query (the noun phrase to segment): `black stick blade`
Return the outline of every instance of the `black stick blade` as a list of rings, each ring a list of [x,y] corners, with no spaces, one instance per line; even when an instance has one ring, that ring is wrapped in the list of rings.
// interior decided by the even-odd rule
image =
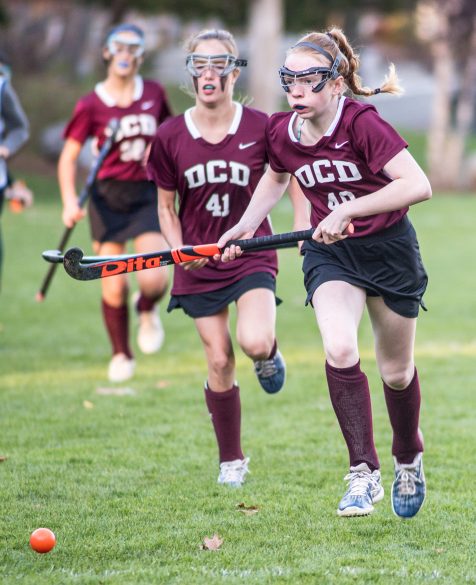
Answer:
[[[78,280],[90,280],[84,273],[84,268],[81,264],[81,261],[84,255],[83,251],[78,247],[68,249],[65,253],[64,256],[63,264],[66,272],[72,277]]]
[[[63,263],[63,255],[61,251],[59,250],[47,250],[42,253],[42,256],[46,261],[54,264]]]

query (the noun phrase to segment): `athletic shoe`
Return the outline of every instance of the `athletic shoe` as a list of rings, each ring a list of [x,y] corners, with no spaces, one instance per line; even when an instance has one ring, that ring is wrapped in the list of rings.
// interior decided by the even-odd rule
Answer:
[[[261,386],[267,393],[272,394],[279,392],[284,385],[286,373],[286,365],[281,353],[278,349],[275,355],[273,358],[262,360],[258,360],[254,362],[254,368],[259,382]]]
[[[108,371],[108,377],[109,381],[114,382],[123,382],[129,379],[133,376],[135,368],[135,361],[131,358],[127,357],[124,353],[114,354],[109,364]]]
[[[137,341],[140,350],[145,354],[152,354],[158,352],[163,345],[165,334],[159,315],[155,310],[138,312],[139,326]],[[141,293],[136,292],[133,297],[133,303],[137,311],[137,302]]]
[[[418,453],[411,464],[399,463],[394,456],[395,472],[395,479],[392,485],[392,490],[391,499],[393,512],[398,516],[404,518],[410,518],[416,515],[422,506],[424,502],[426,494],[426,485],[423,467],[422,453]]]
[[[379,469],[371,472],[366,463],[362,463],[357,466],[350,468],[350,472],[343,478],[349,484],[346,492],[339,504],[337,514],[344,517],[361,516],[365,516],[371,514],[374,509],[373,504],[382,500],[384,496],[384,490],[381,484],[381,477]]]
[[[241,487],[245,480],[245,475],[249,472],[248,468],[249,458],[244,458],[243,460],[239,459],[220,463],[220,471],[218,479],[218,483],[227,485],[231,487]]]

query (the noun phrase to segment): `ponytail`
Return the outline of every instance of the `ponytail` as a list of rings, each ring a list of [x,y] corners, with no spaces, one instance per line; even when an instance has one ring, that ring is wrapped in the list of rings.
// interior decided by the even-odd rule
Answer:
[[[358,73],[360,65],[360,60],[359,56],[353,49],[344,33],[340,28],[333,27],[324,33],[309,33],[299,40],[297,44],[305,42],[309,42],[321,47],[330,53],[335,58],[340,53],[342,57],[338,67],[338,72],[344,79],[351,92],[355,95],[368,97],[382,93],[388,93],[396,95],[402,94],[404,90],[400,85],[394,64],[390,63],[388,72],[380,86],[374,89],[362,85],[362,81]],[[313,50],[306,47],[293,47],[288,52],[302,51],[311,52]]]

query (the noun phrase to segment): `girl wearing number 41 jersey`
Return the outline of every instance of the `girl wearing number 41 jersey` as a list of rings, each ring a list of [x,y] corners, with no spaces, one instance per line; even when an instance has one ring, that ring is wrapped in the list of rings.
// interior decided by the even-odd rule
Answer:
[[[161,234],[156,213],[156,190],[148,181],[144,166],[149,146],[159,124],[171,114],[164,90],[157,81],[143,80],[138,73],[144,55],[144,32],[134,24],[122,24],[111,30],[106,38],[103,49],[103,56],[107,69],[106,79],[97,85],[93,91],[79,100],[64,133],[66,139],[59,163],[58,172],[63,204],[63,221],[68,228],[85,216],[79,207],[75,184],[76,167],[81,148],[87,138],[93,137],[99,149],[105,139],[108,124],[114,118],[120,122],[114,144],[99,172],[89,205],[89,216],[95,252],[107,256],[124,253],[127,240],[133,240],[136,253],[145,253],[164,248],[166,244]],[[128,283],[125,274],[102,280],[102,313],[112,347],[112,358],[109,364],[108,377],[112,382],[122,382],[133,376],[135,363],[129,341]],[[164,334],[159,316],[154,309],[155,303],[164,296],[167,286],[167,270],[157,269],[138,274],[139,290],[135,304],[139,320],[138,345],[143,353],[154,353],[160,349]]]
[[[212,30],[199,33],[188,41],[186,64],[194,86],[195,106],[182,115],[167,121],[160,127],[152,146],[148,164],[149,175],[159,188],[159,217],[164,235],[171,247],[216,242],[220,234],[238,221],[245,209],[267,163],[264,135],[267,115],[233,101],[233,87],[246,61],[240,60],[233,37],[227,31]],[[248,458],[242,453],[240,426],[241,413],[239,387],[235,377],[235,360],[229,327],[229,304],[235,301],[237,309],[237,341],[243,350],[253,361],[258,380],[267,393],[277,393],[283,385],[285,378],[285,365],[275,338],[275,279],[277,271],[277,255],[275,251],[260,251],[229,266],[216,260],[202,259],[175,266],[170,310],[180,307],[193,318],[204,348],[208,365],[208,376],[205,386],[205,397],[218,442],[220,467],[219,483],[238,486],[243,483],[248,467]],[[295,216],[295,228],[309,227],[307,203],[298,189],[291,198],[300,215]],[[255,230],[258,235],[271,234],[271,225],[264,216]],[[176,193],[178,198],[178,211],[176,211]]]
[[[343,95],[347,88],[355,95],[367,96],[383,92],[398,93],[400,89],[393,66],[383,86],[374,90],[362,86],[358,74],[359,60],[340,29],[334,28],[326,33],[312,33],[304,37],[288,51],[285,65],[280,70],[280,79],[293,112],[272,115],[266,131],[270,167],[255,191],[250,205],[239,223],[221,237],[218,243],[221,247],[230,239],[252,236],[261,221],[280,198],[291,175],[295,176],[312,206],[311,222],[316,228],[311,241],[303,245],[303,269],[308,302],[313,306],[323,341],[326,358],[325,370],[332,404],[349,451],[350,471],[345,477],[348,488],[338,507],[339,516],[363,516],[371,513],[384,494],[373,437],[371,404],[367,378],[361,369],[357,342],[359,324],[366,305],[369,313],[375,338],[376,356],[393,433],[392,451],[395,467],[395,477],[391,492],[392,508],[399,517],[413,517],[422,506],[426,492],[422,461],[423,441],[419,428],[420,388],[413,354],[416,320],[427,280],[414,230],[407,216],[408,206],[431,198],[431,188],[423,172],[406,149],[407,144],[378,114],[374,107]],[[223,254],[223,260],[233,259],[242,252],[232,246]],[[345,230],[351,221],[355,232],[349,235]]]

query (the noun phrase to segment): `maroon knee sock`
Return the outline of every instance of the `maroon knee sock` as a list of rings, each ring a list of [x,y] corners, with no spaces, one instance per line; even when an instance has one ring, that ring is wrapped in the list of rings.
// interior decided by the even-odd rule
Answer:
[[[239,387],[235,385],[230,389],[224,392],[215,392],[210,389],[207,384],[205,388],[205,396],[206,402],[214,428],[217,440],[219,451],[219,457],[220,463],[226,461],[231,461],[244,458],[241,448],[241,405],[239,391]]]
[[[107,331],[112,345],[113,355],[120,353],[124,353],[127,357],[132,358],[132,353],[129,344],[129,327],[128,306],[124,305],[120,307],[114,307],[110,305],[102,298],[102,308],[103,316]]]
[[[385,398],[393,432],[392,453],[396,458],[399,463],[412,463],[416,455],[424,450],[422,439],[419,433],[419,418],[421,398],[419,382],[416,368],[414,376],[408,387],[402,390],[395,390],[383,383]]]
[[[153,297],[149,297],[145,295],[141,292],[136,304],[136,308],[138,312],[149,312],[153,310],[156,302],[160,299],[162,295],[156,295]]]
[[[350,466],[355,466],[365,462],[372,471],[380,467],[378,458],[374,444],[371,402],[367,376],[360,370],[360,361],[353,366],[345,368],[335,368],[326,361],[326,373],[331,401],[349,451]]]

